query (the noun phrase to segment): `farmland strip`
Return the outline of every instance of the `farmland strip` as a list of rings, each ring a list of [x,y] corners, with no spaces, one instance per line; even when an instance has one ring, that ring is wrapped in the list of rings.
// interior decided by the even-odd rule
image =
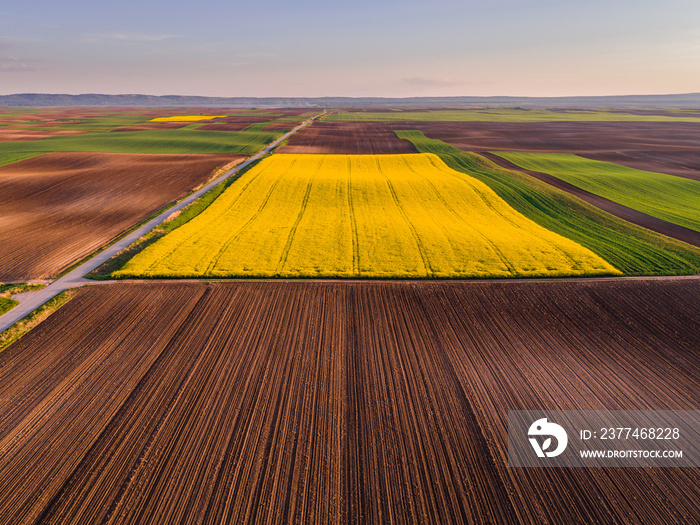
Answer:
[[[295,234],[305,212],[307,207],[314,180],[321,168],[324,160],[318,163],[316,170],[308,181],[306,191],[302,199],[299,211],[294,223],[291,227],[276,270],[278,274],[281,273],[288,258],[290,248],[294,239]]]
[[[82,289],[68,305],[0,356],[0,377],[26,377],[28,381],[0,382],[0,414],[5,414],[37,384],[43,385],[25,416],[10,418],[0,450],[1,522],[216,523],[328,522],[337,523],[630,522],[692,521],[700,493],[698,473],[692,469],[512,469],[507,467],[506,416],[508,409],[691,409],[699,395],[700,279],[531,282],[363,282],[279,282],[115,284]],[[73,362],[60,371],[58,382],[52,375],[55,363]]]
[[[416,153],[415,147],[408,141],[399,139],[387,125],[379,123],[335,122],[324,122],[316,121],[313,125],[306,128],[292,137],[286,144],[278,149],[278,153],[301,154],[389,154]]]
[[[146,248],[112,275],[119,277],[354,277],[360,272],[366,277],[491,277],[619,274],[617,270],[591,251],[534,223],[516,212],[483,183],[448,169],[437,156],[416,154],[407,156],[273,155],[239,181],[242,186],[231,186],[201,214]],[[353,192],[351,210],[350,201],[342,192]],[[458,208],[462,217],[454,219]]]
[[[351,160],[349,157],[347,160],[347,193],[348,205],[350,213],[350,219],[352,231],[353,259],[353,274],[361,277],[360,255],[359,242],[359,237],[357,224],[357,220],[353,198],[354,190],[353,192],[352,177]]]
[[[425,270],[428,275],[434,275],[434,271],[427,256],[425,248],[421,239],[417,232],[416,227],[409,219],[405,211],[399,201],[394,187],[389,178],[384,174],[380,164],[377,160],[377,166],[378,172],[385,176],[387,186],[392,196],[393,200],[405,223],[411,231],[423,264]]]
[[[265,207],[277,186],[285,175],[284,170],[273,182],[262,199],[258,208],[252,216],[239,228],[230,234],[219,251],[213,257],[207,267],[207,272],[211,271],[230,245],[262,214],[265,209]],[[250,185],[246,185],[236,199],[237,200],[243,195],[243,191]],[[294,160],[289,167],[290,170],[294,163]]]
[[[627,275],[658,274],[696,274],[700,268],[700,251],[695,247],[620,219],[570,194],[519,171],[507,170],[480,155],[462,151],[439,140],[429,139],[418,131],[396,131],[401,136],[409,139],[423,152],[436,153],[451,168],[475,178],[490,186],[497,194],[519,212],[546,228],[575,241],[597,253]]]
[[[478,153],[504,168],[523,172],[540,180],[565,191],[611,214],[648,229],[674,238],[695,246],[700,246],[700,232],[663,220],[625,206],[577,187],[552,175],[519,167],[515,164],[494,153],[484,152]]]

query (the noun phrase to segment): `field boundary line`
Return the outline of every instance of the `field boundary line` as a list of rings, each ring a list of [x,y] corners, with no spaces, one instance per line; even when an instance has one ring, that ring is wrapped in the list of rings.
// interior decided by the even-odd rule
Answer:
[[[306,191],[302,200],[299,212],[295,221],[291,228],[281,256],[277,266],[277,273],[280,274],[287,261],[288,257],[294,238],[296,232],[306,210],[312,189],[314,180],[320,171],[324,159],[322,158],[319,163],[315,172],[311,176],[308,181]]]
[[[349,209],[352,235],[353,251],[353,271],[357,276],[361,276],[360,261],[359,238],[356,215],[354,205],[354,200],[352,194],[352,177],[351,160],[349,157],[347,160],[348,171],[347,188],[347,197]]]
[[[371,283],[378,284],[390,282],[395,283],[415,284],[438,283],[475,283],[479,284],[490,283],[508,283],[517,282],[526,283],[549,282],[587,282],[606,281],[663,280],[700,280],[700,274],[689,274],[685,275],[609,275],[553,277],[476,277],[472,278],[460,277],[451,278],[447,277],[346,277],[238,277],[234,278],[226,277],[208,277],[204,278],[194,277],[170,278],[135,278],[104,281],[85,280],[85,284],[116,285],[123,283],[138,285],[160,283],[182,284],[187,283],[245,283],[283,282],[294,283],[307,282],[332,284],[351,283]]]
[[[409,169],[424,179],[434,192],[437,198],[450,213],[462,223],[469,228],[487,244],[491,247],[507,269],[508,269],[513,276],[516,276],[518,272],[509,260],[495,243],[473,225],[461,215],[448,203],[432,181],[427,177],[417,172],[413,167],[406,163]],[[482,193],[472,186],[472,189],[483,199]],[[492,211],[499,216],[503,216],[490,206],[489,207]],[[464,179],[459,178],[460,182],[467,183]],[[444,170],[439,170],[443,172]]]
[[[430,264],[425,247],[414,225],[408,217],[400,203],[394,187],[389,177],[384,172],[378,159],[376,159],[378,170],[385,177],[388,188],[397,207],[404,220],[412,233],[425,268],[427,275],[436,275]]]
[[[128,235],[119,239],[113,244],[79,266],[53,282],[45,288],[32,293],[31,297],[20,298],[20,304],[0,317],[0,333],[31,313],[57,295],[66,290],[100,282],[84,279],[84,276],[101,265],[163,222],[173,213],[181,210],[202,196],[222,182],[249,166],[271,151],[287,138],[325,114],[325,110],[303,122],[298,126],[269,144],[252,156],[218,177],[175,205],[169,208]]]
[[[242,226],[228,237],[217,253],[213,257],[202,275],[205,276],[215,268],[221,258],[228,249],[230,245],[238,239],[243,233],[263,212],[274,191],[283,177],[284,177],[289,169],[297,162],[295,158],[291,165],[275,179],[274,183],[270,186],[262,202],[258,208]],[[232,206],[242,197],[243,192],[233,201]],[[262,169],[255,177],[256,179],[263,173]],[[250,186],[251,180],[242,191],[244,191]],[[196,237],[199,234],[195,233],[189,239]],[[175,247],[170,253],[177,251],[178,247]],[[150,268],[157,263],[154,263]]]

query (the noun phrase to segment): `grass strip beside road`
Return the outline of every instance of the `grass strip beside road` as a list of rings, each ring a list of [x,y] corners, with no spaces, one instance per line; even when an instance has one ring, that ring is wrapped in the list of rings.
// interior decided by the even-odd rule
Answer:
[[[19,294],[37,290],[44,288],[46,285],[42,284],[32,283],[8,283],[4,284],[0,283],[0,296]]]
[[[38,325],[71,299],[78,291],[74,289],[63,291],[45,303],[29,315],[15,323],[9,328],[0,333],[0,352],[19,339]]]
[[[174,213],[158,226],[143,236],[84,277],[96,280],[108,280],[112,278],[111,273],[121,269],[127,261],[168,233],[185,224],[205,210],[227,188],[261,160],[261,158],[233,176],[223,181],[179,212]]]
[[[0,297],[0,315],[1,315],[15,307],[19,302],[11,298],[7,297]]]
[[[523,173],[502,168],[480,155],[463,151],[442,141],[428,138],[420,131],[396,131],[397,137],[411,141],[420,152],[435,153],[451,168],[483,181],[515,209],[541,226],[575,241],[601,256],[626,275],[687,275],[700,273],[700,249],[677,240],[651,231],[618,218],[563,191]]]
[[[0,315],[1,315],[10,310],[19,304],[19,302],[11,297],[13,295],[38,290],[45,287],[45,284],[22,283],[10,283],[4,284],[0,283]]]

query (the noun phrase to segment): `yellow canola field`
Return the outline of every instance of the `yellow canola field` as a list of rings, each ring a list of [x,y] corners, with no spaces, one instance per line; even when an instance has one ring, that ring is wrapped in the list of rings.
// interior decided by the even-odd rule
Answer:
[[[222,118],[226,115],[220,116],[214,116],[192,115],[184,115],[186,116],[181,116],[159,117],[151,119],[151,121],[156,122],[183,122],[196,121],[209,120],[217,118]]]
[[[445,278],[610,275],[621,273],[591,251],[570,240],[541,227],[518,213],[483,183],[449,168],[434,154],[385,155],[301,155],[274,154],[247,172],[197,217],[140,252],[114,275],[120,277],[358,277]]]

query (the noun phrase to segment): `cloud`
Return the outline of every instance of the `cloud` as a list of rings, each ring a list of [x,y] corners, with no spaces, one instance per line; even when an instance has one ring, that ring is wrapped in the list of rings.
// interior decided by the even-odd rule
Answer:
[[[143,34],[139,33],[126,33],[113,32],[109,33],[91,33],[82,35],[82,40],[93,43],[102,42],[118,42],[133,43],[158,42],[181,37],[182,35]]]
[[[35,71],[40,69],[33,64],[32,65],[33,60],[24,59],[14,56],[0,56],[0,72],[18,72]]]

